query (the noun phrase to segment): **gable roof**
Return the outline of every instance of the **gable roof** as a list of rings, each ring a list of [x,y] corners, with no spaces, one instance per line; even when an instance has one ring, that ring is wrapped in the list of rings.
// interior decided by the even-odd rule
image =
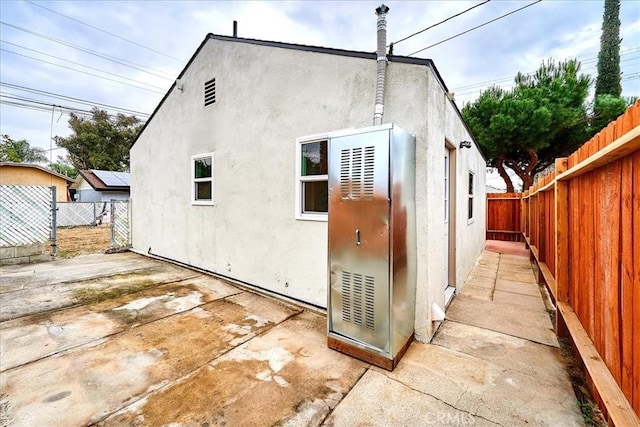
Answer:
[[[208,33],[187,63],[176,79],[177,80],[181,79],[200,52],[209,40],[217,40],[249,44],[279,48],[334,55],[377,60],[377,52],[371,52],[355,51],[340,49],[296,44],[290,43],[252,39],[221,35]],[[388,61],[402,63],[420,65],[430,67],[433,71],[440,85],[445,93],[449,91],[437,68],[431,59],[416,58],[412,57],[393,55],[387,55]],[[174,82],[150,116],[132,143],[130,148],[133,147],[148,125],[153,119],[156,113],[162,106],[168,97],[175,88],[177,84],[175,80]],[[456,113],[465,127],[482,156],[485,157],[479,146],[476,142],[470,129],[467,125],[462,116],[460,111],[455,102],[451,99],[451,103]]]
[[[112,171],[92,170],[80,170],[75,182],[72,188],[76,188],[79,184],[81,179],[83,179],[96,191],[130,191],[130,185],[125,185],[125,182],[116,183],[114,182],[104,182],[98,175],[104,176]],[[126,174],[127,182],[128,182],[129,173],[125,172],[117,172],[120,174]]]
[[[45,172],[49,174],[63,179],[70,183],[74,182],[74,178],[71,178],[65,175],[46,168],[42,166],[35,164],[20,163],[8,162],[0,162],[0,167],[13,167],[30,168],[39,170]]]

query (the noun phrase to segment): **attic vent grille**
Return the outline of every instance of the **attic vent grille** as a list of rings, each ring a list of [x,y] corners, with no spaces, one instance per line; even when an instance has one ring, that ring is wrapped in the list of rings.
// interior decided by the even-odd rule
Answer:
[[[212,104],[216,102],[216,80],[215,78],[211,80],[204,83],[204,105],[207,106]]]
[[[363,148],[359,147],[351,149],[345,149],[341,150],[340,166],[340,187],[342,199],[361,200],[359,199],[372,200],[374,195],[374,180],[375,146],[368,146]]]

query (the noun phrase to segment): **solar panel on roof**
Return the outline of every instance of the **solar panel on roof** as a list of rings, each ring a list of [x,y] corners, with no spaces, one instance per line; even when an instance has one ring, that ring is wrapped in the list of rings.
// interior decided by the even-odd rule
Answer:
[[[93,170],[94,175],[96,175],[105,185],[110,186],[114,186],[118,187],[125,186],[129,186],[129,174],[125,172],[117,172],[98,170]]]

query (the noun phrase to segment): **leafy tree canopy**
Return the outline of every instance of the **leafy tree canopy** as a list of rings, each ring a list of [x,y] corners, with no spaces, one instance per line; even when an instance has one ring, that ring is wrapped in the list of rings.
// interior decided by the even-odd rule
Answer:
[[[492,87],[483,92],[475,102],[465,105],[462,114],[488,159],[488,165],[496,168],[507,185],[507,191],[513,191],[513,184],[504,167],[512,168],[522,180],[526,189],[533,183],[533,177],[552,163],[556,157],[565,156],[571,153],[609,122],[623,112],[626,105],[623,99],[612,97],[598,97],[594,103],[599,109],[597,114],[592,114],[586,99],[592,82],[589,76],[580,73],[580,63],[574,59],[558,63],[548,59],[534,74],[526,75],[519,73],[515,78],[516,86],[511,90],[504,90],[499,87]]]
[[[68,164],[64,161],[57,161],[59,162],[49,164],[49,169],[61,174],[65,175],[71,178],[75,178],[78,174],[77,170]]]
[[[111,117],[106,111],[96,108],[92,108],[92,118],[82,118],[72,113],[68,124],[74,133],[68,137],[56,136],[54,139],[58,146],[65,148],[69,154],[66,160],[77,170],[88,169],[97,169],[119,171],[129,170],[129,148],[142,127],[139,119],[134,116],[127,116],[120,114]]]
[[[47,161],[45,150],[37,147],[32,147],[26,139],[14,140],[8,135],[3,134],[0,146],[0,161],[4,162],[25,163],[38,163]]]

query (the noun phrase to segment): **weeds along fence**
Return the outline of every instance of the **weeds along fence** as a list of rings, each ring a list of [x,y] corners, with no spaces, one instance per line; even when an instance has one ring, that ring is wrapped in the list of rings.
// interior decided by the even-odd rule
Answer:
[[[521,209],[522,193],[487,193],[486,238],[490,240],[515,241],[523,241],[521,221]]]
[[[640,100],[624,114],[567,158],[556,159],[555,171],[540,179],[522,195],[522,230],[539,270],[539,280],[546,284],[557,306],[556,328],[559,335],[570,336],[584,363],[594,394],[612,425],[619,426],[640,425],[640,286]]]

